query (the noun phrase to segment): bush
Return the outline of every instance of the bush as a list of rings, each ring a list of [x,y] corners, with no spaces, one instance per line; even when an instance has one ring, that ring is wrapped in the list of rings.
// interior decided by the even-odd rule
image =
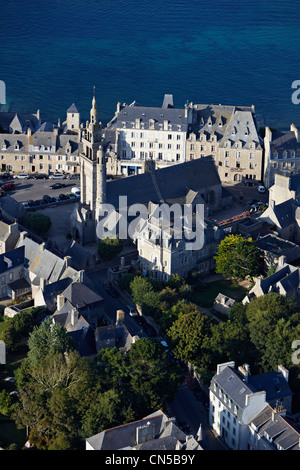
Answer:
[[[24,225],[30,230],[31,230],[37,234],[40,235],[44,234],[50,229],[51,225],[51,221],[50,217],[44,214],[37,212],[31,212],[29,213],[28,213],[24,220]]]
[[[98,246],[98,254],[102,259],[107,260],[111,259],[112,258],[121,252],[123,247],[122,241],[120,240],[118,236],[114,237],[116,238],[111,238],[107,237],[104,239],[99,241]]]

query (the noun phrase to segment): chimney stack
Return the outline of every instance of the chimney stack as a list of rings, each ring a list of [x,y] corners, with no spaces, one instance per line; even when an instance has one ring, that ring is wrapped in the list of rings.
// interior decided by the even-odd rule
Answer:
[[[294,132],[297,142],[298,144],[299,142],[299,132],[295,125],[293,124],[291,124],[290,129],[290,131]]]
[[[286,381],[287,383],[289,379],[289,371],[282,365],[278,365],[278,372],[281,373]]]
[[[58,294],[60,295],[57,295],[57,309],[58,311],[61,310],[62,306],[63,307],[65,300],[64,296],[62,294]]]
[[[244,366],[239,366],[238,368],[239,372],[243,375],[245,382],[248,382],[248,378],[250,374],[250,369],[249,365],[245,363],[245,364],[242,365]]]
[[[117,310],[116,321],[116,325],[117,325],[122,322],[124,322],[125,316],[124,311],[122,310]]]

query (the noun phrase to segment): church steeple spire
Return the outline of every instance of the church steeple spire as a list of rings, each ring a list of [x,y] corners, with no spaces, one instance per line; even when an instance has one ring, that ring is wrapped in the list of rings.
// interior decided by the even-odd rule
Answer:
[[[98,113],[96,105],[95,88],[95,84],[93,87],[93,92],[92,107],[90,111],[90,123],[96,126],[97,122]]]

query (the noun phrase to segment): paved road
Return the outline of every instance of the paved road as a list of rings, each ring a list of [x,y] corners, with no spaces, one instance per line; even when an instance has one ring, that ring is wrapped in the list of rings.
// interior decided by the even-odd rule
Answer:
[[[219,439],[215,437],[211,429],[208,424],[208,411],[204,405],[195,398],[194,394],[184,382],[175,397],[174,401],[169,406],[171,415],[176,417],[177,421],[181,423],[188,423],[191,427],[191,432],[195,437],[198,432],[200,424],[202,428],[202,441],[199,442],[203,448],[207,450],[229,450]]]

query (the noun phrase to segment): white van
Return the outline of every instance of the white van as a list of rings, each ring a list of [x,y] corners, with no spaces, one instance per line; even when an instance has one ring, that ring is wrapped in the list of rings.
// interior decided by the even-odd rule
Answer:
[[[76,196],[76,197],[80,198],[81,192],[79,188],[78,187],[74,187],[71,189],[71,193],[75,194]]]

